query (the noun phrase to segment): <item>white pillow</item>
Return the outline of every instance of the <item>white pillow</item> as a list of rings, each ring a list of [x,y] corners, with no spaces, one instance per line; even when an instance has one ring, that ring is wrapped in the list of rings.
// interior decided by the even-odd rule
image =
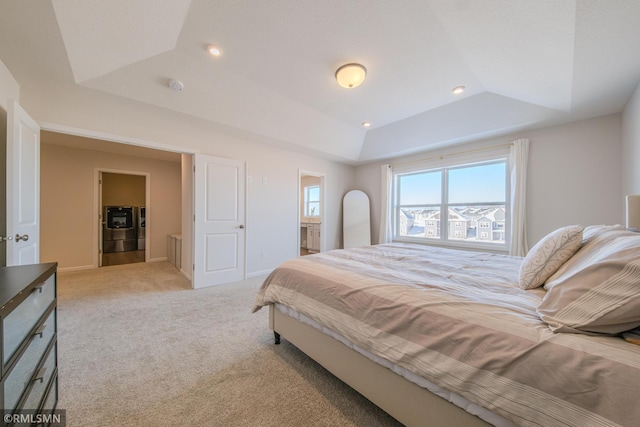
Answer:
[[[579,251],[545,282],[547,292],[537,310],[542,319],[555,332],[615,335],[635,328],[640,327],[640,234],[625,230],[623,227],[602,227],[598,229],[584,230],[585,237],[589,236]]]
[[[583,233],[584,227],[577,225],[573,225],[560,228],[550,233],[538,242],[529,252],[520,267],[519,284],[520,288],[525,289],[532,289],[543,285],[546,280],[550,277],[570,258],[575,254],[582,245]]]

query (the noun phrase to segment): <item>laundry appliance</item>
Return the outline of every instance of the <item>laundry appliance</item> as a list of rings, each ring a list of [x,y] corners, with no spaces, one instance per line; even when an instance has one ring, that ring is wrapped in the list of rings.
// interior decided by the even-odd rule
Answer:
[[[106,253],[120,252],[137,250],[138,246],[137,231],[137,207],[125,206],[105,206],[103,220],[103,252]]]
[[[138,207],[137,226],[137,250],[145,250],[146,236],[146,207],[140,206]]]

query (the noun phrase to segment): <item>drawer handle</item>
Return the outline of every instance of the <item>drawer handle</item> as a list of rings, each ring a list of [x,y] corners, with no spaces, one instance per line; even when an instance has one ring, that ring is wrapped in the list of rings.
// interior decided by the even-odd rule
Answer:
[[[37,371],[35,378],[31,381],[34,382],[38,381],[41,383],[43,382],[46,372],[47,368],[45,367],[44,367]]]
[[[44,287],[46,283],[44,282],[37,285],[33,288],[32,292],[38,291],[38,293],[42,293]]]
[[[34,337],[38,335],[41,337],[39,338],[43,338],[43,333],[46,328],[46,324],[43,324],[35,331],[33,335]]]

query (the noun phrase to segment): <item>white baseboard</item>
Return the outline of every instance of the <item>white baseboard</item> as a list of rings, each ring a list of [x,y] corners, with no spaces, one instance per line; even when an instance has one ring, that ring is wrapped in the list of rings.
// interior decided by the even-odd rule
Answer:
[[[188,274],[188,271],[181,269],[180,270],[181,274],[188,280],[191,282],[192,282],[192,278],[190,274]]]
[[[93,265],[84,265],[86,266],[66,267],[60,267],[56,270],[59,272],[65,272],[76,271],[92,269],[98,268],[97,266]]]
[[[269,269],[256,272],[248,273],[247,273],[246,277],[248,278],[259,277],[257,276],[267,275],[271,273],[275,268],[271,268],[273,269]]]
[[[57,272],[61,272],[80,271],[81,270],[95,269],[99,267],[95,265],[85,265],[85,266],[63,267],[58,267]],[[166,257],[160,257],[158,258],[154,258],[146,262],[159,262],[166,261],[169,259]]]

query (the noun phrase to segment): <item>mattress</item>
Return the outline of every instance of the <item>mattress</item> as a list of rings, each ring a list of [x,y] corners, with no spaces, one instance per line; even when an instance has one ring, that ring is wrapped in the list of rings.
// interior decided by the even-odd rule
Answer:
[[[599,426],[636,425],[639,415],[636,396],[640,379],[640,348],[616,337],[600,337],[552,332],[535,311],[546,291],[539,289],[527,291],[516,286],[521,258],[495,254],[469,252],[406,244],[388,244],[355,249],[332,251],[285,262],[266,279],[258,294],[254,310],[271,303],[277,303],[290,308],[384,362],[425,380],[513,423],[525,426]]]

